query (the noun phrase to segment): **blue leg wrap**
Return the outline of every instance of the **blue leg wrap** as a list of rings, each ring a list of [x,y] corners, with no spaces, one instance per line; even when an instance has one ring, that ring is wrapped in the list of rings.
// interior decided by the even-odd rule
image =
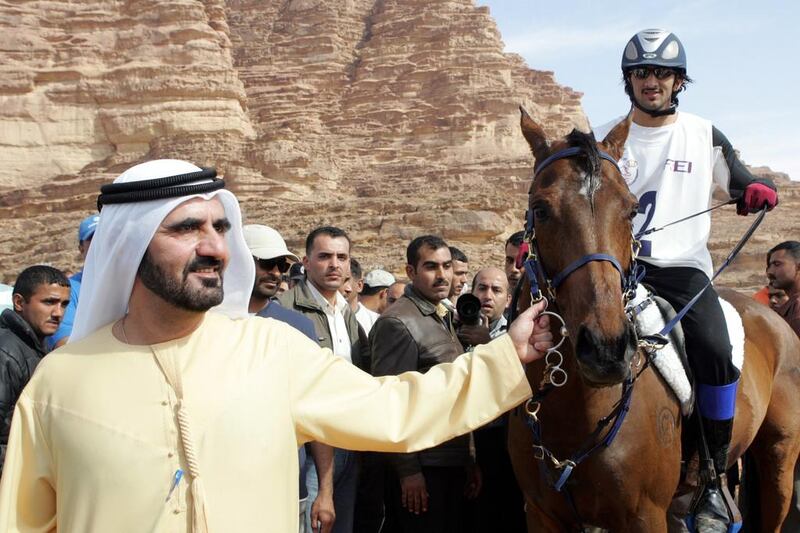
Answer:
[[[715,386],[702,384],[698,384],[697,389],[697,402],[700,413],[704,418],[720,421],[734,418],[735,411],[736,397],[739,380],[727,385]]]

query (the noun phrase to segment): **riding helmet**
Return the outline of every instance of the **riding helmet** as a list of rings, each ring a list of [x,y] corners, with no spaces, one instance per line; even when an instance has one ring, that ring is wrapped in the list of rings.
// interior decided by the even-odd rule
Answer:
[[[656,66],[679,69],[686,73],[686,57],[684,48],[681,42],[673,33],[659,29],[646,29],[635,34],[628,42],[624,50],[621,63],[622,72],[641,66]]]

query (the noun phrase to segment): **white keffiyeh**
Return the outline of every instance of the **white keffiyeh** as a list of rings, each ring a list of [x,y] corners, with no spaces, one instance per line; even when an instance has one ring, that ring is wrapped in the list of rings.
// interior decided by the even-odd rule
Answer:
[[[255,273],[254,264],[243,237],[241,212],[236,197],[225,189],[203,194],[197,194],[157,200],[106,205],[102,209],[100,219],[84,266],[80,297],[70,341],[76,341],[89,335],[106,325],[120,319],[126,314],[135,276],[142,258],[157,229],[166,216],[182,203],[193,198],[220,199],[232,228],[226,235],[230,259],[224,274],[224,301],[212,310],[234,318],[245,318]],[[154,160],[134,166],[115,179],[114,184],[152,179],[199,171],[199,167],[180,160]]]

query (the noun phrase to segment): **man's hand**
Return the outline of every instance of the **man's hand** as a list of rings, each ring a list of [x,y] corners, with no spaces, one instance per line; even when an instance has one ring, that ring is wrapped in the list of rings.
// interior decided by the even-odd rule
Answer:
[[[461,325],[458,330],[457,334],[461,343],[465,346],[476,346],[488,343],[491,339],[490,334],[490,330],[488,326],[488,317],[481,315],[481,325]]]
[[[428,503],[428,496],[424,475],[420,472],[400,479],[402,495],[401,496],[401,502],[404,508],[415,514],[419,514],[427,511]]]
[[[510,337],[516,349],[521,362],[526,363],[542,358],[547,350],[553,346],[548,315],[540,316],[545,309],[546,302],[542,300],[525,311],[514,321],[508,331]]]
[[[464,491],[464,495],[469,501],[477,498],[480,493],[482,486],[482,472],[477,463],[471,463],[467,468],[467,478]]]
[[[335,509],[332,494],[325,492],[320,492],[312,505],[310,514],[311,520],[311,528],[314,533],[331,533],[335,520]]]
[[[737,214],[744,215],[757,212],[766,207],[768,211],[772,210],[778,203],[777,192],[763,183],[754,182],[747,185],[742,196],[737,203]]]

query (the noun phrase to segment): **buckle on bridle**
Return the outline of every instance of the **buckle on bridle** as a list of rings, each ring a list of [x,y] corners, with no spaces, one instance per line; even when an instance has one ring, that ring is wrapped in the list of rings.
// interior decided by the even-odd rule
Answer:
[[[663,335],[659,333],[655,333],[648,335],[644,336],[639,339],[639,346],[649,351],[657,351],[662,349],[670,342],[668,338]]]
[[[543,461],[545,458],[545,454],[544,447],[540,445],[532,445],[534,452],[533,454],[535,459],[538,460]]]

